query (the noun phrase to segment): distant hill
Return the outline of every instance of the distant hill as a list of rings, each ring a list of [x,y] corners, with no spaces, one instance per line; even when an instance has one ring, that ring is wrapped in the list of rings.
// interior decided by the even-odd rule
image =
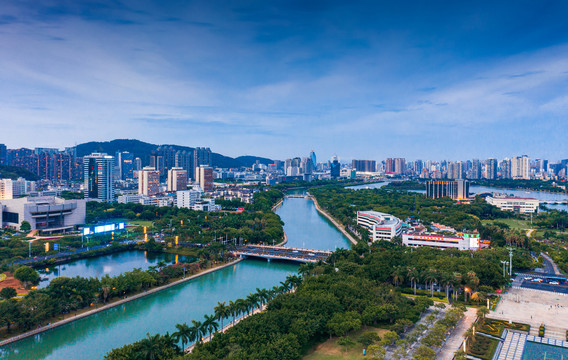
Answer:
[[[27,180],[32,181],[39,180],[38,176],[24,168],[20,167],[12,166],[0,165],[0,178],[8,178],[14,180],[16,180],[21,177]]]
[[[91,142],[80,144],[76,146],[78,156],[83,156],[88,155],[94,152],[101,152],[113,155],[118,151],[127,151],[131,153],[136,157],[141,157],[143,165],[148,164],[152,151],[156,150],[159,146],[170,146],[177,150],[192,150],[195,148],[171,144],[159,145],[148,143],[134,139],[117,139],[112,141],[102,142]],[[214,167],[229,168],[237,168],[245,166],[250,167],[258,160],[264,164],[268,164],[273,163],[273,160],[265,158],[253,156],[242,156],[233,158],[216,153],[212,153],[212,164]]]

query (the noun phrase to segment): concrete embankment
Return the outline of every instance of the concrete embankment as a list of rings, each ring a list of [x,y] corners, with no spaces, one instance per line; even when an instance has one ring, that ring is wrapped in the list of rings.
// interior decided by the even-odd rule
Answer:
[[[244,259],[238,259],[224,265],[209,269],[197,274],[173,282],[160,287],[154,288],[145,292],[130,296],[129,297],[103,306],[68,318],[16,336],[10,338],[2,341],[0,341],[0,347],[20,340],[63,325],[112,308],[140,298],[166,289],[183,283],[218,270],[234,265],[243,260]]]
[[[311,195],[307,196],[313,201],[317,211],[329,220],[351,243],[355,245],[357,244],[357,240],[350,234],[346,231],[344,226],[336,220],[328,213],[320,207],[315,197]]]

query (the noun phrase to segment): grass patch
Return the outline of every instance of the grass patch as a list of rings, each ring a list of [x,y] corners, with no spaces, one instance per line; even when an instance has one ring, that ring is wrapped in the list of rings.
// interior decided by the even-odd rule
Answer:
[[[329,339],[323,343],[317,345],[310,349],[307,354],[302,358],[305,360],[336,360],[345,359],[349,360],[358,359],[364,359],[369,358],[362,355],[363,345],[359,343],[347,350],[337,343],[340,338],[333,337],[330,341]],[[348,337],[357,342],[358,337],[364,332],[369,331],[374,331],[382,338],[387,329],[368,327],[365,329],[351,333]]]
[[[491,360],[494,354],[497,347],[499,341],[495,339],[485,336],[478,334],[472,340],[469,346],[468,353],[469,354],[485,360]]]
[[[530,221],[514,219],[498,219],[496,220],[484,220],[481,222],[486,223],[492,223],[496,222],[503,223],[507,225],[512,229],[527,229],[531,228]]]
[[[127,222],[132,225],[140,226],[144,226],[148,227],[148,230],[150,230],[152,226],[152,221],[140,220],[136,220],[132,221]]]

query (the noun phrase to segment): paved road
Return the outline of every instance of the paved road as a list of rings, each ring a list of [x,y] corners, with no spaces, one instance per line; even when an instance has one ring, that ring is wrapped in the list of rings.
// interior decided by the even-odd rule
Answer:
[[[543,262],[545,266],[545,272],[548,273],[553,273],[557,275],[562,275],[562,274],[557,266],[553,261],[547,254],[541,253],[541,255],[543,258]]]
[[[465,331],[471,327],[476,318],[477,308],[468,308],[463,317],[446,342],[436,357],[436,360],[452,360],[456,351],[458,351],[464,340],[463,333],[464,335]]]

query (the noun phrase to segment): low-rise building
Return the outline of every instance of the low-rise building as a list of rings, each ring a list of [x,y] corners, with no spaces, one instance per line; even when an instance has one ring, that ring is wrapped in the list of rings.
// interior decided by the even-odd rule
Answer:
[[[370,232],[370,238],[372,242],[379,240],[385,240],[390,241],[396,236],[400,236],[402,232],[402,225],[400,220],[392,215],[375,211],[357,211],[357,224],[369,230]]]
[[[494,195],[486,198],[486,201],[490,204],[495,206],[502,210],[507,211],[512,211],[518,213],[533,213],[538,211],[539,204],[539,200],[532,198],[524,198],[504,196]]]
[[[18,199],[4,200],[0,201],[0,223],[5,226],[19,230],[23,221],[27,221],[31,226],[31,230],[39,230],[45,233],[62,233],[72,231],[78,226],[85,223],[86,211],[86,200],[67,200],[57,197],[27,197]]]
[[[482,248],[489,247],[489,241],[481,240],[479,233],[475,232],[467,233],[458,233],[455,235],[446,235],[434,233],[418,232],[410,232],[402,234],[402,241],[405,246],[419,247],[426,246],[440,249],[455,248],[461,250],[475,250]]]

